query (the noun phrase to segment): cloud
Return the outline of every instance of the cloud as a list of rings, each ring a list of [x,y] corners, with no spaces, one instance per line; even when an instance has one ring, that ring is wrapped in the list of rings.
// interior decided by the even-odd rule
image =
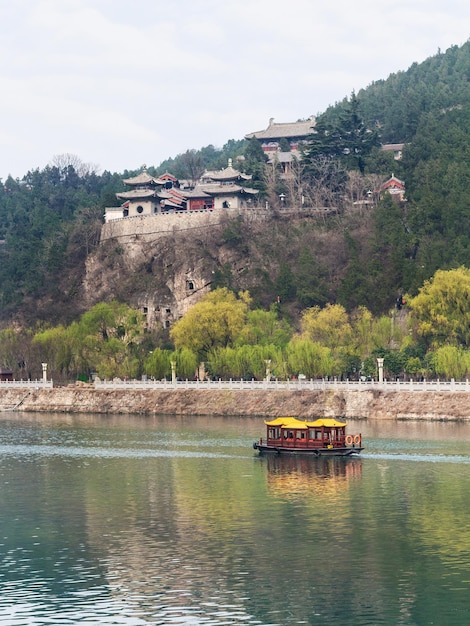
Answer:
[[[305,0],[292,0],[287,4],[278,0],[179,0],[171,4],[158,0],[90,0],[17,0],[0,4],[0,76],[3,84],[0,115],[8,131],[2,134],[0,142],[9,147],[0,154],[0,178],[11,172],[20,177],[29,169],[46,164],[54,154],[79,150],[82,160],[99,163],[102,168],[120,171],[145,163],[156,164],[187,149],[211,144],[222,146],[229,138],[241,139],[246,133],[266,127],[269,117],[286,122],[317,113],[351,93],[431,55],[468,39],[464,0],[359,0],[355,3],[338,0],[320,4]]]

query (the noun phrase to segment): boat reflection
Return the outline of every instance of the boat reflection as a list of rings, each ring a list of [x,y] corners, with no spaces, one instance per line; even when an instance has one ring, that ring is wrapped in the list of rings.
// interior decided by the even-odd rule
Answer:
[[[362,477],[362,459],[355,457],[350,458],[326,457],[313,458],[298,456],[286,456],[268,455],[264,458],[267,468],[267,482],[269,491],[275,495],[286,497],[297,497],[301,495],[312,495],[329,496],[343,491],[349,487],[351,481],[356,480]]]

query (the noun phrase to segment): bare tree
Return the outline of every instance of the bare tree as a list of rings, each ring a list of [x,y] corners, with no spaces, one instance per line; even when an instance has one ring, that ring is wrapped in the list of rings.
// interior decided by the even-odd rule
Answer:
[[[98,174],[100,169],[97,164],[87,163],[83,162],[77,154],[65,153],[64,154],[54,155],[50,163],[51,166],[56,167],[61,171],[65,171],[69,167],[73,167],[78,176],[83,177],[93,174]]]
[[[344,192],[344,187],[347,177],[344,168],[338,160],[330,157],[319,156],[311,160],[308,171],[304,172],[304,195],[308,205],[314,207],[336,207],[341,203]]]
[[[194,150],[188,150],[181,156],[181,160],[183,164],[186,174],[192,186],[196,186],[197,183],[203,174],[205,169],[203,159],[200,153],[193,149]]]
[[[278,163],[275,159],[273,162],[265,165],[263,175],[264,181],[266,188],[268,202],[270,207],[274,209],[278,209],[280,205],[280,199],[277,190],[279,179]]]
[[[303,168],[300,160],[293,156],[289,172],[284,176],[284,181],[288,197],[287,201],[289,205],[298,209],[302,208],[305,202],[303,183]]]

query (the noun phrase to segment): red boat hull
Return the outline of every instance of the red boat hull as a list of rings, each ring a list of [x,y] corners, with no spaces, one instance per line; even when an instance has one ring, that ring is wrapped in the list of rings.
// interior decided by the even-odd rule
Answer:
[[[319,448],[321,447],[311,448],[304,447],[300,448],[277,446],[273,446],[257,442],[253,442],[253,448],[261,454],[294,455],[306,455],[314,457],[323,456],[349,456],[360,453],[363,449],[363,447],[333,447]]]

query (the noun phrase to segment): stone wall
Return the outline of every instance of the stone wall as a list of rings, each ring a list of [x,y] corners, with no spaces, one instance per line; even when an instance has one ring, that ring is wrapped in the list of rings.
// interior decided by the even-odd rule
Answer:
[[[217,415],[272,417],[282,415],[289,415],[308,418],[320,416],[328,416],[341,418],[437,420],[470,420],[470,395],[466,392],[420,392],[368,390],[364,391],[281,391],[221,390],[215,391],[195,390],[96,390],[90,386],[71,386],[51,389],[28,390],[22,389],[0,389],[0,411],[52,412],[123,414]]]
[[[101,242],[114,238],[118,238],[123,241],[140,237],[145,240],[147,237],[153,240],[157,237],[180,231],[202,228],[220,223],[227,219],[233,219],[240,215],[249,221],[264,221],[272,219],[274,213],[285,218],[290,218],[308,217],[318,219],[324,219],[326,213],[336,212],[336,209],[325,207],[314,207],[298,209],[294,207],[274,210],[266,207],[235,208],[229,209],[220,208],[213,210],[166,212],[153,215],[142,215],[111,220],[102,225],[101,232]]]
[[[102,225],[101,233],[101,243],[112,238],[118,238],[124,242],[129,238],[136,238],[140,237],[145,239],[148,236],[155,240],[155,237],[167,235],[177,231],[199,228],[203,228],[219,223],[228,216],[235,217],[239,212],[233,211],[216,210],[216,211],[172,212],[112,220]]]

